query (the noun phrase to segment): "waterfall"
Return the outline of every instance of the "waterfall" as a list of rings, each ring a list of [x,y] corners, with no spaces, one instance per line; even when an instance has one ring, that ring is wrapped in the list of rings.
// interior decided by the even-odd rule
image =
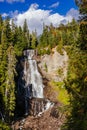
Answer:
[[[25,50],[24,53],[24,57],[21,62],[22,64],[22,68],[24,69],[20,72],[19,76],[20,74],[18,82],[18,93],[19,103],[19,107],[25,106],[24,107],[24,111],[25,115],[31,114],[29,115],[34,115],[34,116],[39,114],[39,115],[41,114],[52,106],[54,105],[48,100],[44,98],[43,91],[44,86],[42,80],[42,78],[38,70],[37,64],[35,59],[34,61],[34,58],[35,54],[34,50]]]
[[[25,87],[27,87],[31,85],[32,87],[32,97],[41,98],[43,98],[43,87],[42,78],[38,70],[38,69],[37,65],[36,60],[33,59],[34,54],[34,50],[26,50],[24,53],[25,56],[27,56],[28,64],[28,66],[25,60],[24,71],[25,80],[26,82]]]

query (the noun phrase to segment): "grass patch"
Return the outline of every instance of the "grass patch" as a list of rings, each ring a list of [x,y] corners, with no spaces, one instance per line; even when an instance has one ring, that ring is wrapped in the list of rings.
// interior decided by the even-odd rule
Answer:
[[[53,87],[53,91],[56,91],[58,94],[57,98],[58,100],[59,101],[65,105],[68,105],[69,103],[69,96],[65,88],[64,87],[64,82],[57,82],[51,81],[50,83]]]

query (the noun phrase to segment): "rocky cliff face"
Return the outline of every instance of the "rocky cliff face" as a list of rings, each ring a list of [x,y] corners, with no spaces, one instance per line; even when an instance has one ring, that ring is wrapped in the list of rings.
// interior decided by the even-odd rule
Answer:
[[[45,77],[50,80],[57,81],[63,81],[64,79],[65,77],[66,79],[67,74],[68,60],[68,56],[66,52],[66,51],[63,50],[63,55],[62,55],[56,51],[56,49],[55,47],[52,51],[52,54],[48,55],[46,53],[43,57],[42,55],[40,61],[38,64],[39,68],[40,68],[41,72],[44,76]]]
[[[60,112],[58,108],[61,106],[62,106],[62,104],[58,102],[57,97],[58,93],[54,91],[53,90],[51,85],[50,87],[49,80],[58,81],[63,81],[64,77],[65,79],[67,75],[68,59],[68,56],[66,52],[64,50],[62,55],[56,51],[56,48],[55,48],[51,51],[53,52],[49,55],[47,55],[47,54],[38,58],[38,56],[32,57],[37,60],[38,66],[43,77],[44,88],[44,94],[45,98],[50,100],[50,101],[54,102],[54,106],[52,107],[48,107],[50,108],[39,116],[36,115],[42,110],[42,109],[45,103],[46,105],[46,101],[45,99],[41,99],[35,98],[30,99],[30,115],[26,116],[28,117],[23,117],[15,122],[13,123],[12,128],[14,130],[14,129],[17,130],[21,129],[28,130],[59,130],[61,129],[61,125],[63,124],[65,119],[65,115]],[[24,67],[24,64],[23,65]]]

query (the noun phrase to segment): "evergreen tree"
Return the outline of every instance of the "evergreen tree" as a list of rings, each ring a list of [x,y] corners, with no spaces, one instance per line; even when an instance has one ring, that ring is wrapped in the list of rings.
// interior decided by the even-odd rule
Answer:
[[[10,45],[7,50],[7,55],[8,61],[6,74],[5,89],[5,113],[7,121],[8,121],[8,118],[10,122],[11,117],[14,116],[15,102],[15,83],[14,79],[16,72],[15,68],[16,62],[15,54],[14,49],[12,45]]]
[[[49,44],[48,35],[48,26],[45,26],[44,24],[43,29],[43,33],[40,38],[40,45],[44,47],[45,47]]]
[[[69,117],[68,116],[67,128],[65,129],[64,127],[64,130],[77,130],[77,129],[82,130],[86,130],[87,126],[87,97],[87,69],[86,70],[87,58],[86,53],[82,52],[80,49],[73,47],[75,48],[72,48],[70,56],[68,72],[67,81],[65,83],[66,88],[68,92],[70,95],[70,101],[71,113]]]
[[[23,32],[21,27],[15,27],[15,31],[13,41],[14,48],[17,56],[20,56],[21,55],[24,48],[23,36]]]
[[[66,126],[67,127],[63,129],[66,130],[78,130],[76,129],[82,130],[86,130],[87,128],[87,35],[87,20],[84,21],[84,19],[87,14],[87,8],[85,8],[87,4],[86,0],[76,0],[77,3],[78,1],[78,7],[79,5],[80,12],[82,15],[81,21],[80,24],[80,28],[78,42],[78,46],[73,48],[72,49],[70,56],[69,67],[68,75],[67,80],[65,83],[66,87],[66,88],[70,94],[70,99],[71,113],[69,117],[68,116],[68,121]]]
[[[12,39],[12,35],[10,22],[10,18],[8,16],[5,21],[6,33],[7,42],[8,44],[11,43]]]
[[[87,21],[87,0],[75,0],[77,5],[79,8],[80,13],[81,15],[80,20],[82,20]]]
[[[37,33],[35,29],[35,32],[32,32],[32,41],[31,42],[33,50],[34,49],[37,47],[38,43],[37,38]]]
[[[2,101],[2,106],[1,106],[3,110],[3,114],[5,111],[5,97],[4,93],[5,89],[6,73],[7,67],[7,55],[6,51],[8,47],[7,39],[6,34],[6,25],[4,20],[2,27],[1,25],[2,29],[1,38],[0,53],[0,90]]]
[[[25,48],[29,47],[29,32],[27,23],[26,19],[25,19],[23,27],[23,40]]]

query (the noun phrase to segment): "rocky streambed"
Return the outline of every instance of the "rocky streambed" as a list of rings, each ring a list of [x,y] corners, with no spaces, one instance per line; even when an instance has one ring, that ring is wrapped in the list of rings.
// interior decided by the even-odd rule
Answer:
[[[51,108],[50,108],[41,115],[39,116],[31,116],[23,117],[19,119],[13,123],[12,128],[14,130],[60,130],[60,128],[64,121],[65,117],[58,109],[58,108],[61,104],[57,102],[56,102],[54,106]]]

